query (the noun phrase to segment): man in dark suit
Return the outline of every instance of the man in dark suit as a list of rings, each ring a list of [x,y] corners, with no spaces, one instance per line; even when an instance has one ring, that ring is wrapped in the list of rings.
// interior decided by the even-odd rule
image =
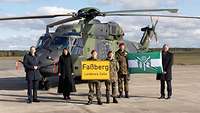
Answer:
[[[28,99],[27,103],[37,102],[41,102],[37,99],[37,93],[38,81],[40,80],[41,76],[39,70],[40,66],[40,62],[36,54],[36,49],[33,45],[30,49],[30,52],[24,56],[23,62],[26,74],[27,85],[28,89]],[[33,90],[33,95],[32,92],[32,88]]]
[[[160,93],[161,93],[161,97],[158,99],[165,99],[165,81],[167,84],[167,89],[168,95],[166,99],[170,99],[172,95],[172,87],[171,83],[172,77],[172,72],[173,58],[173,54],[169,52],[169,48],[167,44],[165,44],[164,46],[163,44],[162,55],[162,59],[163,71],[165,71],[161,74],[157,74],[157,80],[160,80],[161,87],[160,85],[161,90]]]

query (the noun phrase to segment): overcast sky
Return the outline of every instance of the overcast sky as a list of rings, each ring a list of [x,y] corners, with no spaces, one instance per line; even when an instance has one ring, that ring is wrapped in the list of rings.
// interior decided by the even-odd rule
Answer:
[[[185,15],[196,16],[200,16],[199,12],[200,10],[199,6],[200,0],[0,0],[0,17],[15,16],[38,15],[47,14],[51,14],[66,13],[79,10],[80,8],[89,7],[96,7],[103,11],[113,10],[128,9],[134,9],[157,8],[179,8],[179,14]],[[200,48],[200,20],[188,19],[159,18],[159,22],[156,29],[158,36],[159,40],[156,44],[155,40],[151,42],[151,47],[161,47],[165,43],[169,44],[171,47],[194,48]],[[33,20],[11,21],[0,21],[0,50],[6,50],[10,49],[19,50],[23,50],[28,49],[31,45],[35,45],[38,39],[41,35],[45,33],[45,25],[56,20],[59,20],[60,18],[54,19],[41,19]],[[141,27],[144,27],[150,24],[150,17],[105,17],[103,18],[97,18],[104,22],[115,21],[119,23],[123,28],[125,32],[125,38],[132,41],[139,41],[142,36]]]

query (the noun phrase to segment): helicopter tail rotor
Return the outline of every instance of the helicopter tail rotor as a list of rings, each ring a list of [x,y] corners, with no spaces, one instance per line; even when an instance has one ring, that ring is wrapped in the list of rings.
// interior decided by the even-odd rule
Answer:
[[[155,32],[156,28],[157,24],[158,24],[159,18],[159,16],[156,20],[154,24],[153,17],[150,17],[152,25],[152,32],[153,30],[154,37],[157,43],[158,39],[158,37],[156,31]]]

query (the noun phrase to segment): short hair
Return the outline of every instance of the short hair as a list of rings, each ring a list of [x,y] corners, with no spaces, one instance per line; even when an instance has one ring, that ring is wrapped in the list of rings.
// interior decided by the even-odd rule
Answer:
[[[37,48],[35,46],[31,46],[30,49],[31,50],[33,48]]]
[[[64,51],[67,50],[69,54],[69,49],[68,48],[64,48],[63,51],[63,55],[64,53]]]
[[[123,42],[119,44],[119,47],[124,46],[125,46],[125,42],[124,44]]]
[[[107,53],[107,56],[112,53],[114,52],[110,51]]]
[[[169,47],[168,44],[164,44],[163,47],[163,48],[168,47]]]
[[[64,48],[63,51],[65,50],[69,51],[69,49],[68,48]]]
[[[96,50],[92,50],[91,53],[92,55],[94,52],[98,52]]]

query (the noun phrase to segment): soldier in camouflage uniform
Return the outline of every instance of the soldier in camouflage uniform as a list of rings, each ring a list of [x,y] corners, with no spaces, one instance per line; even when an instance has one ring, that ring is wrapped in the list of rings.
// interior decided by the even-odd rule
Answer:
[[[94,91],[96,87],[96,94],[97,100],[99,105],[102,105],[101,98],[101,82],[98,80],[91,80],[89,81],[88,82],[89,91],[88,98],[89,100],[87,104],[89,105],[92,104],[94,96]],[[97,54],[96,50],[92,50],[91,54],[92,56],[87,60],[93,60],[94,61],[99,60],[97,58]]]
[[[128,68],[128,63],[127,56],[128,52],[125,49],[125,45],[124,43],[120,43],[119,46],[119,50],[115,52],[115,56],[117,61],[118,61],[119,65],[118,78],[118,84],[119,96],[118,96],[119,98],[123,97],[123,81],[124,83],[124,88],[125,94],[125,98],[129,98],[128,91],[129,91],[128,84],[129,79]]]
[[[110,103],[110,89],[112,84],[112,91],[113,103],[118,103],[117,98],[116,100],[117,94],[117,88],[116,86],[118,78],[118,74],[117,73],[119,69],[119,65],[117,61],[115,60],[113,56],[114,56],[112,51],[109,51],[107,55],[106,61],[107,59],[110,63],[110,80],[106,80],[105,82],[106,90],[106,97],[107,103]]]

